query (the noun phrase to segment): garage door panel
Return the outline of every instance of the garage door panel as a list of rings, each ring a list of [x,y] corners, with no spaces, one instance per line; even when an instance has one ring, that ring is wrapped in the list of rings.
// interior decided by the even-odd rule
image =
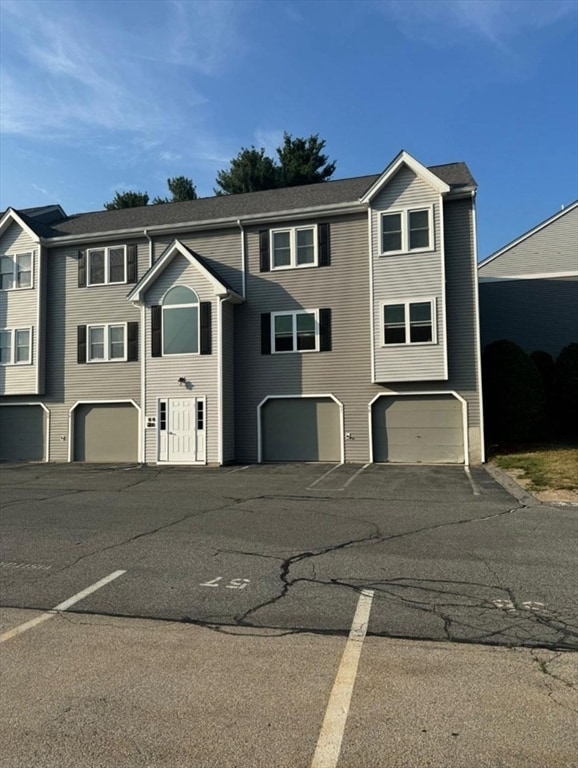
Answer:
[[[380,397],[374,404],[372,416],[374,460],[379,462],[422,463],[463,463],[464,459],[462,408],[461,402],[451,395],[393,396]]]
[[[107,404],[82,404],[74,410],[74,460],[97,463],[116,462],[127,462],[132,463],[138,461],[138,411],[133,405],[126,403],[111,403]]]
[[[263,405],[261,414],[263,450],[263,461],[340,461],[341,453],[341,439],[340,414],[338,405],[331,398],[272,398]]]
[[[46,413],[42,407],[33,405],[27,406],[0,406],[0,460],[17,461],[45,461],[46,429]]]

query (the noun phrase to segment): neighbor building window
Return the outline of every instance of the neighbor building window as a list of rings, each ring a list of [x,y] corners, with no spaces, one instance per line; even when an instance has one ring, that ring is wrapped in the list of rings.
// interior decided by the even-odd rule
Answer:
[[[127,346],[126,342],[127,324],[102,324],[104,325],[87,326],[87,362],[101,362],[124,361],[127,359],[126,350]]]
[[[272,313],[272,352],[316,351],[319,347],[319,327],[317,311],[299,311],[288,313]]]
[[[87,253],[88,286],[108,284],[121,284],[127,282],[127,255],[125,246],[115,246],[88,250]]]
[[[166,293],[162,303],[162,338],[163,346],[162,351],[163,355],[195,354],[199,352],[199,300],[197,295],[193,290],[183,286],[175,286]]]
[[[433,231],[432,224],[433,216],[432,207],[384,213],[381,217],[381,254],[390,254],[432,250],[433,246]]]
[[[383,341],[385,345],[431,343],[435,342],[434,323],[434,299],[418,301],[411,301],[383,306]]]
[[[8,255],[0,257],[0,289],[5,290],[20,289],[32,287],[32,274],[33,254],[29,252],[8,256]]]
[[[23,329],[4,329],[0,330],[0,364],[6,365],[31,364],[31,328]]]
[[[271,266],[272,270],[313,266],[317,265],[318,258],[317,249],[317,228],[313,226],[275,230],[271,230],[271,245],[272,261]]]

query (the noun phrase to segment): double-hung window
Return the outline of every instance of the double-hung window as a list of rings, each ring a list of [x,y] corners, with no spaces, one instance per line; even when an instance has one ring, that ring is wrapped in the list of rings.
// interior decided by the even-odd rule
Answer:
[[[287,269],[312,266],[316,266],[318,262],[317,231],[317,226],[306,226],[271,231],[271,269]]]
[[[381,253],[387,255],[419,251],[428,251],[433,249],[433,207],[425,207],[400,211],[386,212],[381,215]]]
[[[0,364],[8,365],[31,364],[31,328],[24,328],[22,329],[4,329],[0,330]]]
[[[87,362],[106,362],[123,361],[127,360],[127,339],[126,341],[127,327],[125,322],[120,324],[108,324],[87,326]]]
[[[319,323],[317,310],[307,311],[308,310],[284,313],[273,313],[271,326],[272,342],[271,346],[273,353],[290,352],[317,351],[319,347]]]
[[[87,270],[88,278],[87,283],[89,286],[109,284],[121,284],[127,282],[127,259],[126,246],[115,246],[113,247],[107,247],[91,249],[87,250]]]
[[[418,344],[435,343],[435,303],[433,299],[410,301],[383,305],[383,345]]]
[[[32,272],[33,256],[31,252],[8,256],[8,255],[0,257],[0,289],[5,290],[28,288],[32,287]]]

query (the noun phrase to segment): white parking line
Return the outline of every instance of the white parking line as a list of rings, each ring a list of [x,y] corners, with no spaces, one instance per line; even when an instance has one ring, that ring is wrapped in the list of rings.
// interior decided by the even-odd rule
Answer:
[[[312,763],[310,768],[333,768],[337,766],[348,713],[362,647],[366,635],[374,590],[362,590],[346,645],[331,694]]]
[[[233,473],[246,470],[249,469],[251,465],[247,465],[239,467],[238,467],[228,471],[228,473]]]
[[[481,495],[479,490],[478,487],[474,481],[469,468],[466,464],[464,468],[466,474],[472,487],[473,495]]]
[[[0,635],[0,643],[4,642],[27,631],[37,625],[44,622],[65,611],[73,605],[92,593],[124,574],[126,571],[120,570],[114,572],[61,603],[51,610],[40,615],[35,618],[8,631]]]
[[[333,467],[320,476],[320,477],[308,486],[306,490],[311,490],[316,485],[333,472],[340,467],[344,465],[342,464],[338,464]]]
[[[347,481],[342,488],[336,489],[339,490],[345,490],[349,485],[351,483],[368,467],[371,465],[367,463],[353,474]]]

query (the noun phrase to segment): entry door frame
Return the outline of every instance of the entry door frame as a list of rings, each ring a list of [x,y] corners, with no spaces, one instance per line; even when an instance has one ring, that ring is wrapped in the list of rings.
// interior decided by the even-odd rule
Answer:
[[[158,398],[157,403],[157,463],[180,465],[205,465],[207,461],[206,439],[207,425],[206,396],[187,396],[185,397],[174,397]],[[192,412],[191,416],[194,427],[192,433],[194,443],[194,459],[178,460],[170,456],[170,440],[169,433],[171,429],[171,403],[176,401],[188,401],[192,407]]]

